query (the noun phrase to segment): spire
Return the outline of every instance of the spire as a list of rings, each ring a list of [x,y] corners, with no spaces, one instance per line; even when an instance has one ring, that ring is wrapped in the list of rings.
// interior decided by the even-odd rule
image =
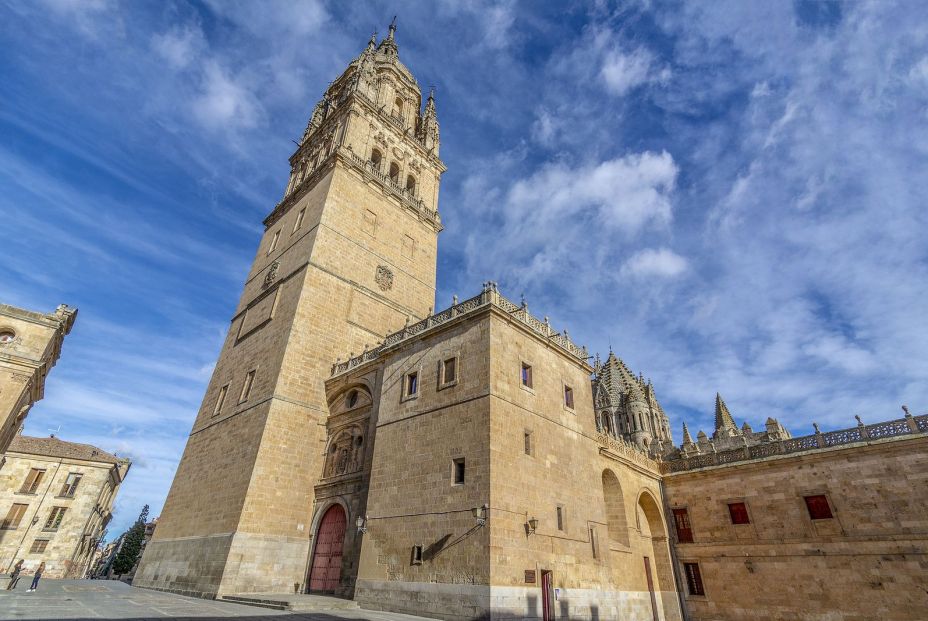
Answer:
[[[388,35],[387,39],[392,41],[394,39],[396,28],[396,16],[394,16],[388,28]]]
[[[685,422],[683,424],[683,445],[694,443],[692,438]]]
[[[715,426],[716,430],[727,429],[738,429],[726,405],[718,392],[716,396],[715,417]]]

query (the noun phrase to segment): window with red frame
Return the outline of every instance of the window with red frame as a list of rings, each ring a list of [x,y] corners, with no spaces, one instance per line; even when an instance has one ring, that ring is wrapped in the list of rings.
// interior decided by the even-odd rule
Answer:
[[[804,497],[809,515],[812,520],[829,519],[834,518],[826,496],[824,495],[813,495]]]
[[[728,503],[729,512],[732,524],[749,524],[750,521],[745,503],[742,502]]]
[[[688,515],[688,511],[684,508],[673,509],[673,512],[677,535],[679,543],[694,543],[693,535]]]
[[[690,595],[703,596],[705,595],[703,584],[698,563],[683,563],[684,567],[688,591]]]

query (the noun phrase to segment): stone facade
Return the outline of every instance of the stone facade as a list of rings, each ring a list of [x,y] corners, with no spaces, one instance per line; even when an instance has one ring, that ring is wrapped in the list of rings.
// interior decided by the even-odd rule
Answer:
[[[319,100],[294,156],[284,197],[265,220],[265,231],[154,536],[145,550],[134,585],[208,597],[259,592],[320,591],[354,598],[365,606],[450,619],[614,619],[676,621],[687,611],[693,619],[924,619],[923,495],[906,490],[925,483],[924,417],[903,420],[906,438],[884,441],[880,425],[795,439],[773,418],[761,432],[738,426],[720,395],[716,399],[716,433],[693,440],[684,424],[682,446],[676,447],[653,386],[613,354],[591,366],[587,350],[486,283],[479,295],[433,313],[441,163],[435,97],[424,102],[413,75],[400,63],[392,25],[386,39],[371,42]],[[857,571],[847,582],[870,589],[863,617],[841,603],[842,586],[811,574]],[[839,511],[838,521],[805,521],[795,505],[804,493],[827,497],[814,506]],[[735,528],[719,520],[720,508],[749,520]],[[812,604],[770,584],[795,584],[795,592],[817,600]],[[678,535],[690,522],[698,535],[691,544]],[[882,509],[867,512],[872,502],[898,509],[898,518]]]
[[[685,512],[689,532],[673,529],[680,575],[689,580],[684,564],[697,565],[703,594],[689,584],[685,590],[689,617],[695,621],[800,620],[804,621],[859,620],[913,621],[928,618],[928,547],[925,536],[928,530],[928,415],[754,446],[755,455],[739,450],[664,463],[664,482],[670,515]],[[736,502],[744,507],[739,517],[728,506]],[[807,498],[820,499],[809,507]]]
[[[44,314],[0,304],[0,454],[4,453],[23,423],[28,411],[34,403],[43,397],[46,377],[59,358],[64,337],[71,331],[78,310],[61,304],[53,313]]]
[[[104,528],[111,518],[114,499],[131,465],[128,459],[122,459],[90,445],[66,442],[54,437],[38,438],[18,435],[13,440],[6,455],[6,462],[0,470],[0,567],[6,572],[19,559],[25,559],[24,566],[29,572],[45,561],[47,578],[83,578],[88,571]]]

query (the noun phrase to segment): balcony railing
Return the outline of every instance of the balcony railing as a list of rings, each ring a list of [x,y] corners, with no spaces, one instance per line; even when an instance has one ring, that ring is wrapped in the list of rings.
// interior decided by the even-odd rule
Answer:
[[[731,450],[715,452],[710,442],[707,449],[697,444],[705,452],[687,457],[661,462],[661,472],[669,473],[764,458],[773,456],[821,449],[888,438],[928,433],[928,414],[914,416],[907,414],[904,418],[867,425],[860,423],[855,427],[823,433],[818,431],[814,434],[759,444]]]
[[[572,356],[586,363],[589,357],[586,347],[579,347],[569,339],[566,330],[562,333],[555,332],[546,318],[543,322],[529,314],[527,305],[519,306],[508,300],[499,293],[496,283],[488,282],[480,294],[450,307],[402,329],[387,335],[382,343],[370,350],[366,350],[356,357],[352,355],[344,362],[338,360],[332,367],[332,376],[338,375],[369,361],[377,359],[385,350],[401,342],[419,335],[430,329],[448,322],[455,318],[475,311],[489,305],[495,306]]]

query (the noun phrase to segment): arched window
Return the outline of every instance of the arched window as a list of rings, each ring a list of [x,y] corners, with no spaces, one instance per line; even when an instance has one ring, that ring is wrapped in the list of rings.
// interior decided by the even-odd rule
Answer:
[[[395,100],[395,114],[398,116],[402,116],[403,110],[403,101],[401,97],[397,97]]]
[[[627,546],[629,545],[629,535],[627,522],[624,496],[617,476],[610,470],[605,470],[602,474],[602,484],[606,508],[608,536],[611,541]]]
[[[376,148],[371,151],[370,162],[371,166],[376,170],[380,170],[381,163],[382,159],[382,155],[380,151]]]
[[[392,180],[394,184],[399,185],[399,176],[400,172],[398,164],[394,162],[390,164],[389,172],[389,176],[391,180]]]
[[[416,190],[416,180],[414,176],[408,175],[406,183],[406,190],[409,194],[414,195]]]

